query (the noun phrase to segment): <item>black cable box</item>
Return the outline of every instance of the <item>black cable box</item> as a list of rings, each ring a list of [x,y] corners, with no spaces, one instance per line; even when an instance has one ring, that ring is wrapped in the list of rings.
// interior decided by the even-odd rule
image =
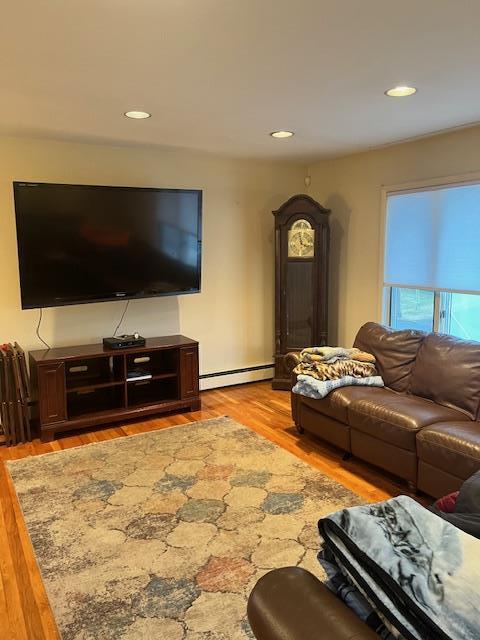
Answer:
[[[133,347],[140,347],[145,346],[146,341],[143,337],[136,333],[137,334],[115,336],[111,337],[103,338],[103,343],[104,347],[111,349],[119,349]]]

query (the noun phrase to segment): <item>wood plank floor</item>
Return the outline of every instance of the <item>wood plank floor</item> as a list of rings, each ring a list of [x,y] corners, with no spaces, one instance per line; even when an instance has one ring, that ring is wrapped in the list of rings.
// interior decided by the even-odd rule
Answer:
[[[292,423],[288,392],[272,391],[268,381],[203,392],[201,411],[159,418],[65,436],[50,443],[41,443],[38,439],[31,443],[10,448],[0,447],[0,640],[51,640],[59,638],[16,497],[4,461],[35,455],[181,424],[226,415],[258,432],[357,493],[368,501],[377,501],[405,492],[406,488],[368,465],[354,459],[343,462],[339,451],[307,435],[299,436]]]

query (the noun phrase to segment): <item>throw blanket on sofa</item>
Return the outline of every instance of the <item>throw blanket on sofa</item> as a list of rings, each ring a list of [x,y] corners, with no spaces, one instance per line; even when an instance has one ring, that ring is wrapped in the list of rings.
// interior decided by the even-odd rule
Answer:
[[[346,376],[339,379],[327,380],[319,380],[309,375],[303,375],[301,374],[297,376],[297,381],[291,392],[315,399],[320,399],[325,397],[332,391],[338,388],[346,386],[357,385],[383,387],[384,385],[383,379],[379,376],[372,376],[360,378],[350,376]]]
[[[303,362],[322,362],[331,363],[341,359],[346,360],[355,360],[360,362],[375,363],[375,357],[371,354],[364,352],[357,348],[350,348],[323,346],[321,347],[311,347],[303,349],[300,354],[300,357]]]
[[[298,375],[309,375],[319,380],[335,380],[349,376],[357,378],[364,378],[376,376],[377,372],[375,365],[371,363],[367,363],[351,360],[340,359],[332,363],[327,363],[319,361],[307,362],[302,361],[295,367],[294,372]]]
[[[345,509],[320,520],[319,531],[324,540],[325,549],[331,553],[342,570],[373,605],[397,637],[413,640],[477,640],[480,636],[480,593],[478,587],[480,583],[480,541],[433,514],[407,496],[400,496],[381,503]]]

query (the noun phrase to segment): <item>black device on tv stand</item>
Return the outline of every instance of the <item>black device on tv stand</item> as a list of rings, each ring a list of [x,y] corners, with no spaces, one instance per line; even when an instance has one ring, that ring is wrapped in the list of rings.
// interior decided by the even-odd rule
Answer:
[[[122,335],[103,338],[103,343],[104,347],[111,349],[118,349],[134,347],[140,347],[145,346],[145,338],[141,336],[137,333],[133,334],[126,334]]]

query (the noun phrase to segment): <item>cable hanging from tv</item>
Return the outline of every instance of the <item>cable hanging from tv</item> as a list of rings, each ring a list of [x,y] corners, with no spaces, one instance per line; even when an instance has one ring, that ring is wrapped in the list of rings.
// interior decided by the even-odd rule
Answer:
[[[128,300],[127,300],[121,317],[113,333],[113,337],[115,337],[124,319],[130,303],[130,299]]]
[[[50,345],[43,339],[40,333],[40,329],[43,317],[43,308],[39,308],[39,317],[36,329],[36,334],[40,342],[41,341],[47,348],[47,349],[51,349]]]

